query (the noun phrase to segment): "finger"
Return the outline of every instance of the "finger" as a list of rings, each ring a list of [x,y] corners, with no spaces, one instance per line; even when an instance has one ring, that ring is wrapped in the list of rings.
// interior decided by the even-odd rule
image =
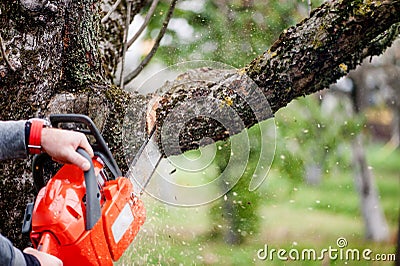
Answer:
[[[58,258],[49,254],[45,253],[29,247],[30,248],[25,248],[23,252],[34,256],[39,260],[40,264],[40,265],[47,266],[56,266],[60,265],[61,266],[63,265],[62,261]]]
[[[74,151],[70,152],[66,159],[69,162],[72,164],[76,165],[82,169],[84,171],[88,171],[90,168],[90,162],[85,158],[73,150]]]
[[[37,250],[34,249],[30,247],[28,247],[23,250],[24,253],[33,255],[37,253]]]
[[[80,147],[84,149],[89,155],[91,157],[95,156],[94,155],[94,154],[93,150],[86,137],[84,136],[83,136],[80,141],[79,146]]]

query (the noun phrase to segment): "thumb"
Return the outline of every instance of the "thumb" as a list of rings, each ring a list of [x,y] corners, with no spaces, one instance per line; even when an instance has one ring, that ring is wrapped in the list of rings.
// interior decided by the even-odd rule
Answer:
[[[29,254],[34,256],[39,260],[40,264],[40,265],[47,266],[56,266],[60,265],[61,266],[63,265],[62,261],[58,258],[49,254],[42,252],[32,248],[25,248],[24,251],[24,253]]]

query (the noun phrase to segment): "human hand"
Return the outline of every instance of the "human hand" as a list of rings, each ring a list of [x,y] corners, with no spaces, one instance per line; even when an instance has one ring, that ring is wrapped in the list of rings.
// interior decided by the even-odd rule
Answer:
[[[80,147],[84,149],[88,153],[90,157],[94,156],[93,150],[84,134],[77,132],[52,128],[43,128],[41,135],[41,145],[43,150],[48,154],[56,161],[62,163],[70,163],[78,166],[84,171],[90,170],[90,163],[82,156],[76,152],[77,148]]]
[[[58,258],[54,256],[37,250],[32,248],[25,248],[23,252],[27,254],[28,254],[32,255],[36,257],[40,263],[41,266],[62,266],[63,264],[63,262]]]

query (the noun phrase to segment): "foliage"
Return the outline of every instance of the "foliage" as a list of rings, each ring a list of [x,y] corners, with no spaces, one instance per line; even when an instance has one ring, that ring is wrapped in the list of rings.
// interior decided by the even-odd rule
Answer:
[[[349,149],[349,144],[364,126],[362,117],[354,116],[348,102],[343,97],[334,108],[334,113],[330,113],[327,108],[321,107],[321,100],[314,95],[297,100],[292,103],[286,108],[278,112],[275,120],[277,128],[277,148],[272,168],[279,171],[282,175],[296,183],[302,183],[306,177],[306,168],[308,164],[315,164],[321,169],[324,176],[331,177],[336,172],[340,172],[344,169],[349,169],[350,162]],[[260,191],[248,191],[249,182],[255,169],[260,151],[260,145],[257,141],[260,137],[260,123],[248,130],[250,141],[250,157],[247,163],[246,170],[234,188],[227,193],[224,198],[218,201],[210,212],[214,222],[214,231],[224,236],[225,240],[242,243],[246,235],[252,235],[258,232],[260,225],[260,219],[257,211],[260,206],[262,194]],[[229,159],[229,145],[225,145],[218,155],[216,161],[222,172]],[[329,97],[330,101],[337,99]],[[346,209],[345,205],[341,207]]]
[[[271,43],[283,29],[293,25],[307,14],[307,5],[302,1],[291,0],[281,1],[277,0],[267,1],[212,0],[186,0],[177,5],[171,24],[180,26],[170,26],[160,48],[157,53],[157,58],[169,65],[184,61],[201,59],[222,62],[237,67],[241,67],[266,50]],[[167,9],[169,3],[163,2],[155,16],[150,24],[147,39],[154,39],[158,29],[161,27],[163,10]],[[188,35],[182,35],[177,27],[186,29]],[[197,5],[198,9],[192,8]]]
[[[247,236],[252,236],[259,231],[260,223],[260,218],[257,212],[260,204],[260,196],[258,192],[254,191],[252,192],[248,191],[249,184],[257,164],[260,151],[258,145],[250,142],[250,149],[249,158],[244,172],[234,187],[225,194],[223,198],[219,199],[213,206],[210,212],[212,222],[213,234],[222,236],[227,244],[241,244]],[[221,172],[226,171],[225,168],[229,159],[230,151],[230,145],[225,144],[216,158],[216,162]],[[258,125],[249,130],[250,140],[254,140],[259,139],[259,127]],[[221,184],[222,189],[225,184]]]
[[[348,167],[351,151],[347,149],[345,144],[350,142],[361,131],[365,124],[362,117],[353,115],[352,107],[345,95],[340,97],[340,101],[336,98],[329,97],[328,101],[334,101],[334,108],[327,110],[329,108],[324,108],[324,102],[315,95],[293,101],[288,107],[277,113],[276,118],[277,129],[278,133],[277,148],[274,165],[288,176],[300,182],[305,176],[305,168],[307,164],[316,164],[324,174],[339,168]]]
[[[241,246],[228,246],[222,241],[210,238],[210,227],[216,223],[210,215],[210,209],[220,202],[194,208],[185,208],[168,206],[149,197],[144,197],[148,215],[148,220],[138,235],[136,240],[117,265],[239,265],[288,265],[288,261],[258,261],[256,252],[267,244],[271,248],[297,249],[312,248],[319,250],[331,246],[335,248],[337,238],[341,236],[346,238],[351,249],[355,248],[361,250],[368,248],[376,254],[386,254],[394,252],[393,242],[375,243],[363,239],[363,222],[359,210],[359,205],[354,186],[352,169],[342,167],[338,175],[330,171],[317,187],[295,181],[275,167],[258,191],[259,195],[259,207],[256,213],[259,218],[258,232],[245,239]],[[370,164],[374,169],[376,180],[380,193],[382,206],[391,228],[392,236],[395,236],[399,209],[398,198],[400,191],[398,183],[398,168],[388,168],[382,163],[388,160],[398,165],[400,158],[400,151],[390,151],[376,145],[370,145],[366,148]],[[348,262],[339,260],[326,265],[342,265],[346,263],[353,265],[367,265],[366,260]],[[321,265],[322,261],[291,261],[289,265]],[[372,265],[388,265],[388,261],[382,262],[375,261]]]

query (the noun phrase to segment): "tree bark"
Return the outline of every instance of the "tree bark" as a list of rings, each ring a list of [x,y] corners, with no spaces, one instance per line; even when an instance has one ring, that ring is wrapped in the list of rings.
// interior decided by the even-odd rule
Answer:
[[[208,144],[210,140],[222,140],[269,117],[280,108],[284,107],[294,98],[314,92],[324,88],[358,64],[365,57],[380,53],[389,45],[393,38],[390,34],[394,24],[400,21],[400,1],[368,2],[342,0],[326,3],[312,12],[311,17],[284,32],[269,50],[249,64],[246,68],[236,71],[202,69],[184,74],[176,81],[163,86],[164,93],[157,109],[157,133],[161,148],[167,156]],[[53,112],[72,112],[88,114],[102,130],[105,137],[121,165],[126,169],[125,157],[131,158],[146,136],[145,115],[151,96],[127,93],[112,85],[110,81],[113,77],[121,52],[123,25],[126,10],[121,6],[113,18],[107,20],[102,27],[100,21],[111,1],[81,0],[77,1],[65,0],[44,1],[34,0],[0,0],[0,22],[1,48],[0,67],[1,119],[23,119],[34,116],[44,117]],[[0,229],[20,247],[27,243],[20,240],[19,229],[25,204],[32,195],[29,162],[2,162],[2,185],[0,189],[0,204],[7,217],[0,220]],[[178,141],[174,143],[176,131],[168,130],[167,126],[176,122],[183,122]],[[145,1],[134,1],[134,14],[144,5]],[[126,157],[121,151],[121,146],[128,147]],[[222,118],[221,122],[211,119],[213,115]],[[191,109],[195,116],[187,116]]]
[[[52,2],[29,0],[14,1],[0,0],[0,92],[2,101],[0,103],[0,120],[25,119],[32,117],[45,117],[51,113],[81,113],[89,115],[102,130],[111,133],[105,134],[113,151],[122,145],[116,137],[119,133],[117,129],[122,127],[124,104],[129,103],[131,98],[144,103],[145,96],[132,95],[111,86],[111,72],[115,70],[121,53],[123,27],[118,23],[125,19],[124,8],[119,8],[108,21],[105,28],[99,21],[105,14],[108,1],[103,2],[104,12],[100,12],[100,1],[77,1],[61,0]],[[32,199],[33,189],[30,171],[30,161],[8,161],[0,163],[1,173],[0,204],[4,218],[0,219],[0,232],[14,240],[16,245],[22,247],[28,243],[27,237],[23,241],[20,230],[24,208],[27,202]],[[133,11],[137,13],[146,1],[133,1]],[[123,155],[118,155],[119,161],[124,162]],[[138,116],[139,123],[145,112],[143,108],[142,116]],[[138,104],[139,110],[142,105]],[[145,131],[143,126],[140,130]],[[137,146],[141,145],[139,140]]]

